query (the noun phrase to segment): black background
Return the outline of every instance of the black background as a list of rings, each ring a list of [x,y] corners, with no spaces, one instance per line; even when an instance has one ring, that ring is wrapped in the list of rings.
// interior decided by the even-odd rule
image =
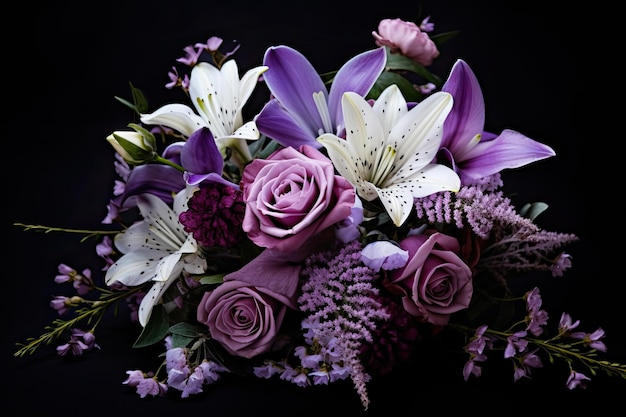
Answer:
[[[606,329],[607,359],[626,362],[622,298],[615,284],[623,278],[607,236],[620,236],[596,198],[607,159],[599,160],[599,139],[587,133],[603,120],[594,115],[594,78],[587,79],[588,61],[579,43],[592,12],[584,9],[543,9],[544,2],[385,1],[370,9],[361,2],[200,2],[194,1],[158,2],[132,1],[70,5],[56,2],[36,7],[16,3],[14,16],[5,16],[3,47],[5,121],[2,125],[5,171],[3,234],[6,249],[3,295],[3,408],[27,416],[45,412],[68,413],[237,416],[322,415],[337,412],[361,415],[361,403],[349,383],[303,389],[282,381],[230,378],[188,399],[167,398],[142,399],[122,383],[129,369],[155,370],[161,348],[140,350],[130,348],[139,331],[124,316],[107,318],[96,334],[102,349],[76,361],[57,357],[53,346],[40,348],[33,357],[13,358],[15,343],[40,334],[57,314],[49,308],[50,297],[62,291],[53,280],[62,261],[80,270],[89,267],[98,275],[101,264],[90,241],[81,244],[79,235],[27,232],[11,224],[18,222],[70,228],[99,229],[114,182],[113,152],[104,137],[132,121],[132,113],[114,99],[114,95],[129,98],[129,81],[146,93],[152,110],[169,101],[182,101],[178,94],[165,88],[167,73],[186,45],[205,41],[213,34],[242,44],[235,57],[242,72],[261,63],[266,47],[284,43],[303,51],[320,73],[336,69],[352,56],[374,46],[371,32],[384,17],[417,21],[420,5],[435,24],[435,33],[459,29],[461,34],[443,47],[431,70],[445,77],[457,57],[465,59],[478,76],[486,100],[486,128],[494,133],[510,127],[554,148],[558,156],[505,175],[505,187],[516,202],[543,201],[551,206],[538,220],[544,229],[577,234],[582,239],[568,250],[574,257],[574,266],[564,277],[530,276],[530,284],[539,286],[553,326],[564,310],[580,321],[584,330]],[[561,362],[535,371],[532,378],[513,383],[510,365],[487,367],[482,378],[462,381],[463,358],[435,349],[425,352],[413,366],[372,382],[369,416],[432,412],[473,411],[484,415],[547,410],[573,411],[585,406],[598,406],[606,416],[623,403],[624,380],[597,375],[585,390],[565,388],[568,371]],[[265,98],[256,93],[248,108],[251,115]]]

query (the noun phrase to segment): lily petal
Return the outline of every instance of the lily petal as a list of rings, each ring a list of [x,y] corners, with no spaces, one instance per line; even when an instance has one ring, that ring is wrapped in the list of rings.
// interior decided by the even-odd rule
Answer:
[[[169,127],[188,137],[196,130],[201,127],[207,125],[203,118],[197,115],[189,106],[182,104],[175,103],[173,104],[167,104],[158,109],[154,112],[149,114],[142,114],[140,118],[142,123],[150,125],[161,125]]]
[[[482,132],[485,122],[485,111],[484,100],[481,88],[474,73],[464,60],[459,59],[454,64],[450,74],[441,91],[449,92],[454,98],[454,105],[444,124],[444,137],[440,146],[450,150],[457,160],[465,160],[466,145],[469,139]]]
[[[504,129],[501,134],[491,141],[481,141],[471,152],[467,154],[467,159],[460,169],[463,175],[472,178],[476,179],[488,176],[499,172],[505,169],[512,169],[521,167],[537,161],[551,157],[556,155],[555,151],[550,147],[527,137],[519,132],[508,129]]]
[[[341,102],[342,96],[344,92],[350,91],[362,96],[366,96],[384,69],[386,62],[386,53],[384,47],[375,49],[358,54],[345,63],[338,71],[333,79],[328,98],[328,106],[332,119],[337,122],[343,120]],[[342,136],[342,132],[338,132],[338,136]]]

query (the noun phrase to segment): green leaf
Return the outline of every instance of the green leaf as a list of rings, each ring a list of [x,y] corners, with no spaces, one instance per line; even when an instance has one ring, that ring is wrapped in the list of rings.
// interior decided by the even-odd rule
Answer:
[[[546,203],[540,202],[534,203],[527,203],[520,209],[519,214],[532,220],[533,220],[543,212],[549,207]]]
[[[223,281],[223,277],[227,274],[223,273],[220,273],[222,274],[216,274],[212,275],[204,276],[200,278],[199,283],[203,285],[208,285],[221,284]]]
[[[406,101],[418,102],[424,97],[414,86],[411,82],[404,77],[396,73],[390,72],[383,72],[379,77],[370,91],[366,98],[377,99],[385,88],[392,84],[396,84],[402,93]]]
[[[154,306],[148,322],[140,335],[133,345],[134,348],[139,348],[149,346],[161,342],[167,334],[169,329],[169,319],[164,307],[160,304]]]
[[[425,80],[434,84],[439,87],[443,84],[441,79],[438,75],[433,74],[424,67],[413,60],[401,54],[395,53],[391,53],[388,47],[386,47],[387,57],[386,71],[407,71],[416,74]]]
[[[184,322],[180,322],[170,327],[169,332],[172,336],[172,347],[186,347],[193,343],[203,332],[203,329],[199,326]]]
[[[131,92],[135,108],[138,113],[143,113],[147,112],[149,107],[147,100],[144,95],[142,91],[134,87],[132,83],[129,83],[131,88]]]
[[[451,31],[438,34],[431,36],[430,35],[431,40],[435,43],[437,47],[439,47],[443,44],[456,37],[460,32],[461,31],[457,30],[455,31]]]
[[[179,322],[181,323],[177,323],[169,328],[169,334],[189,337],[194,338],[198,337],[203,331],[204,329],[200,326],[184,322]]]

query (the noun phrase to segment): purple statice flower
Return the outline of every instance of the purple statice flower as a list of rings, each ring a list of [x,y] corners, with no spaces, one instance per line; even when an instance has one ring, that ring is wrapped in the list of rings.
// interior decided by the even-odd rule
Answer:
[[[243,221],[245,209],[241,190],[215,183],[209,183],[199,188],[188,201],[188,209],[180,214],[179,219],[186,232],[192,234],[198,243],[206,247],[222,247],[227,248],[235,246],[242,241],[245,235],[241,226]]]
[[[578,332],[574,332],[569,335],[572,339],[582,340],[584,345],[588,347],[599,351],[606,352],[607,348],[604,342],[600,341],[605,337],[605,332],[602,328],[598,328],[597,330],[592,333]]]
[[[570,374],[566,382],[567,388],[571,390],[577,387],[584,389],[586,388],[586,381],[590,381],[591,379],[585,375],[581,373],[571,370]]]
[[[79,295],[85,295],[95,287],[91,275],[91,270],[87,268],[82,271],[82,273],[78,273],[76,270],[61,262],[58,267],[59,274],[55,276],[54,281],[59,284],[64,283],[71,282],[74,288]]]
[[[380,273],[380,270],[392,270],[404,267],[408,261],[409,255],[408,251],[402,249],[394,242],[386,240],[379,240],[368,244],[362,249],[360,260],[366,265],[375,271]]]
[[[553,263],[549,268],[552,273],[553,277],[561,277],[567,269],[571,268],[572,264],[572,256],[564,252],[558,255]]]
[[[263,78],[272,96],[254,120],[260,133],[273,139],[282,145],[298,148],[302,145],[307,144],[319,149],[322,145],[315,139],[323,133],[333,133],[340,137],[344,135],[345,128],[341,103],[343,93],[349,91],[364,96],[368,93],[383,70],[386,62],[386,53],[383,47],[364,52],[352,58],[337,71],[329,90],[319,74],[305,56],[288,46],[281,45],[269,48],[265,53],[263,65],[270,68],[263,74]]]
[[[146,374],[139,370],[134,370],[130,371],[127,371],[128,378],[122,383],[135,388],[141,398],[145,398],[147,395],[158,396],[164,396],[167,392],[168,389],[166,384],[158,381],[152,372]]]

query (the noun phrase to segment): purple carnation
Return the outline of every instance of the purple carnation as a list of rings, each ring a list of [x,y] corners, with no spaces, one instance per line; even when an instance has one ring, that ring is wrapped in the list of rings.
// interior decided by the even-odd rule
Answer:
[[[197,242],[206,247],[232,247],[241,242],[245,235],[241,226],[245,209],[241,191],[231,187],[227,187],[221,184],[212,183],[204,186],[195,192],[188,202],[188,210],[180,214],[179,220],[187,233],[192,233]]]

